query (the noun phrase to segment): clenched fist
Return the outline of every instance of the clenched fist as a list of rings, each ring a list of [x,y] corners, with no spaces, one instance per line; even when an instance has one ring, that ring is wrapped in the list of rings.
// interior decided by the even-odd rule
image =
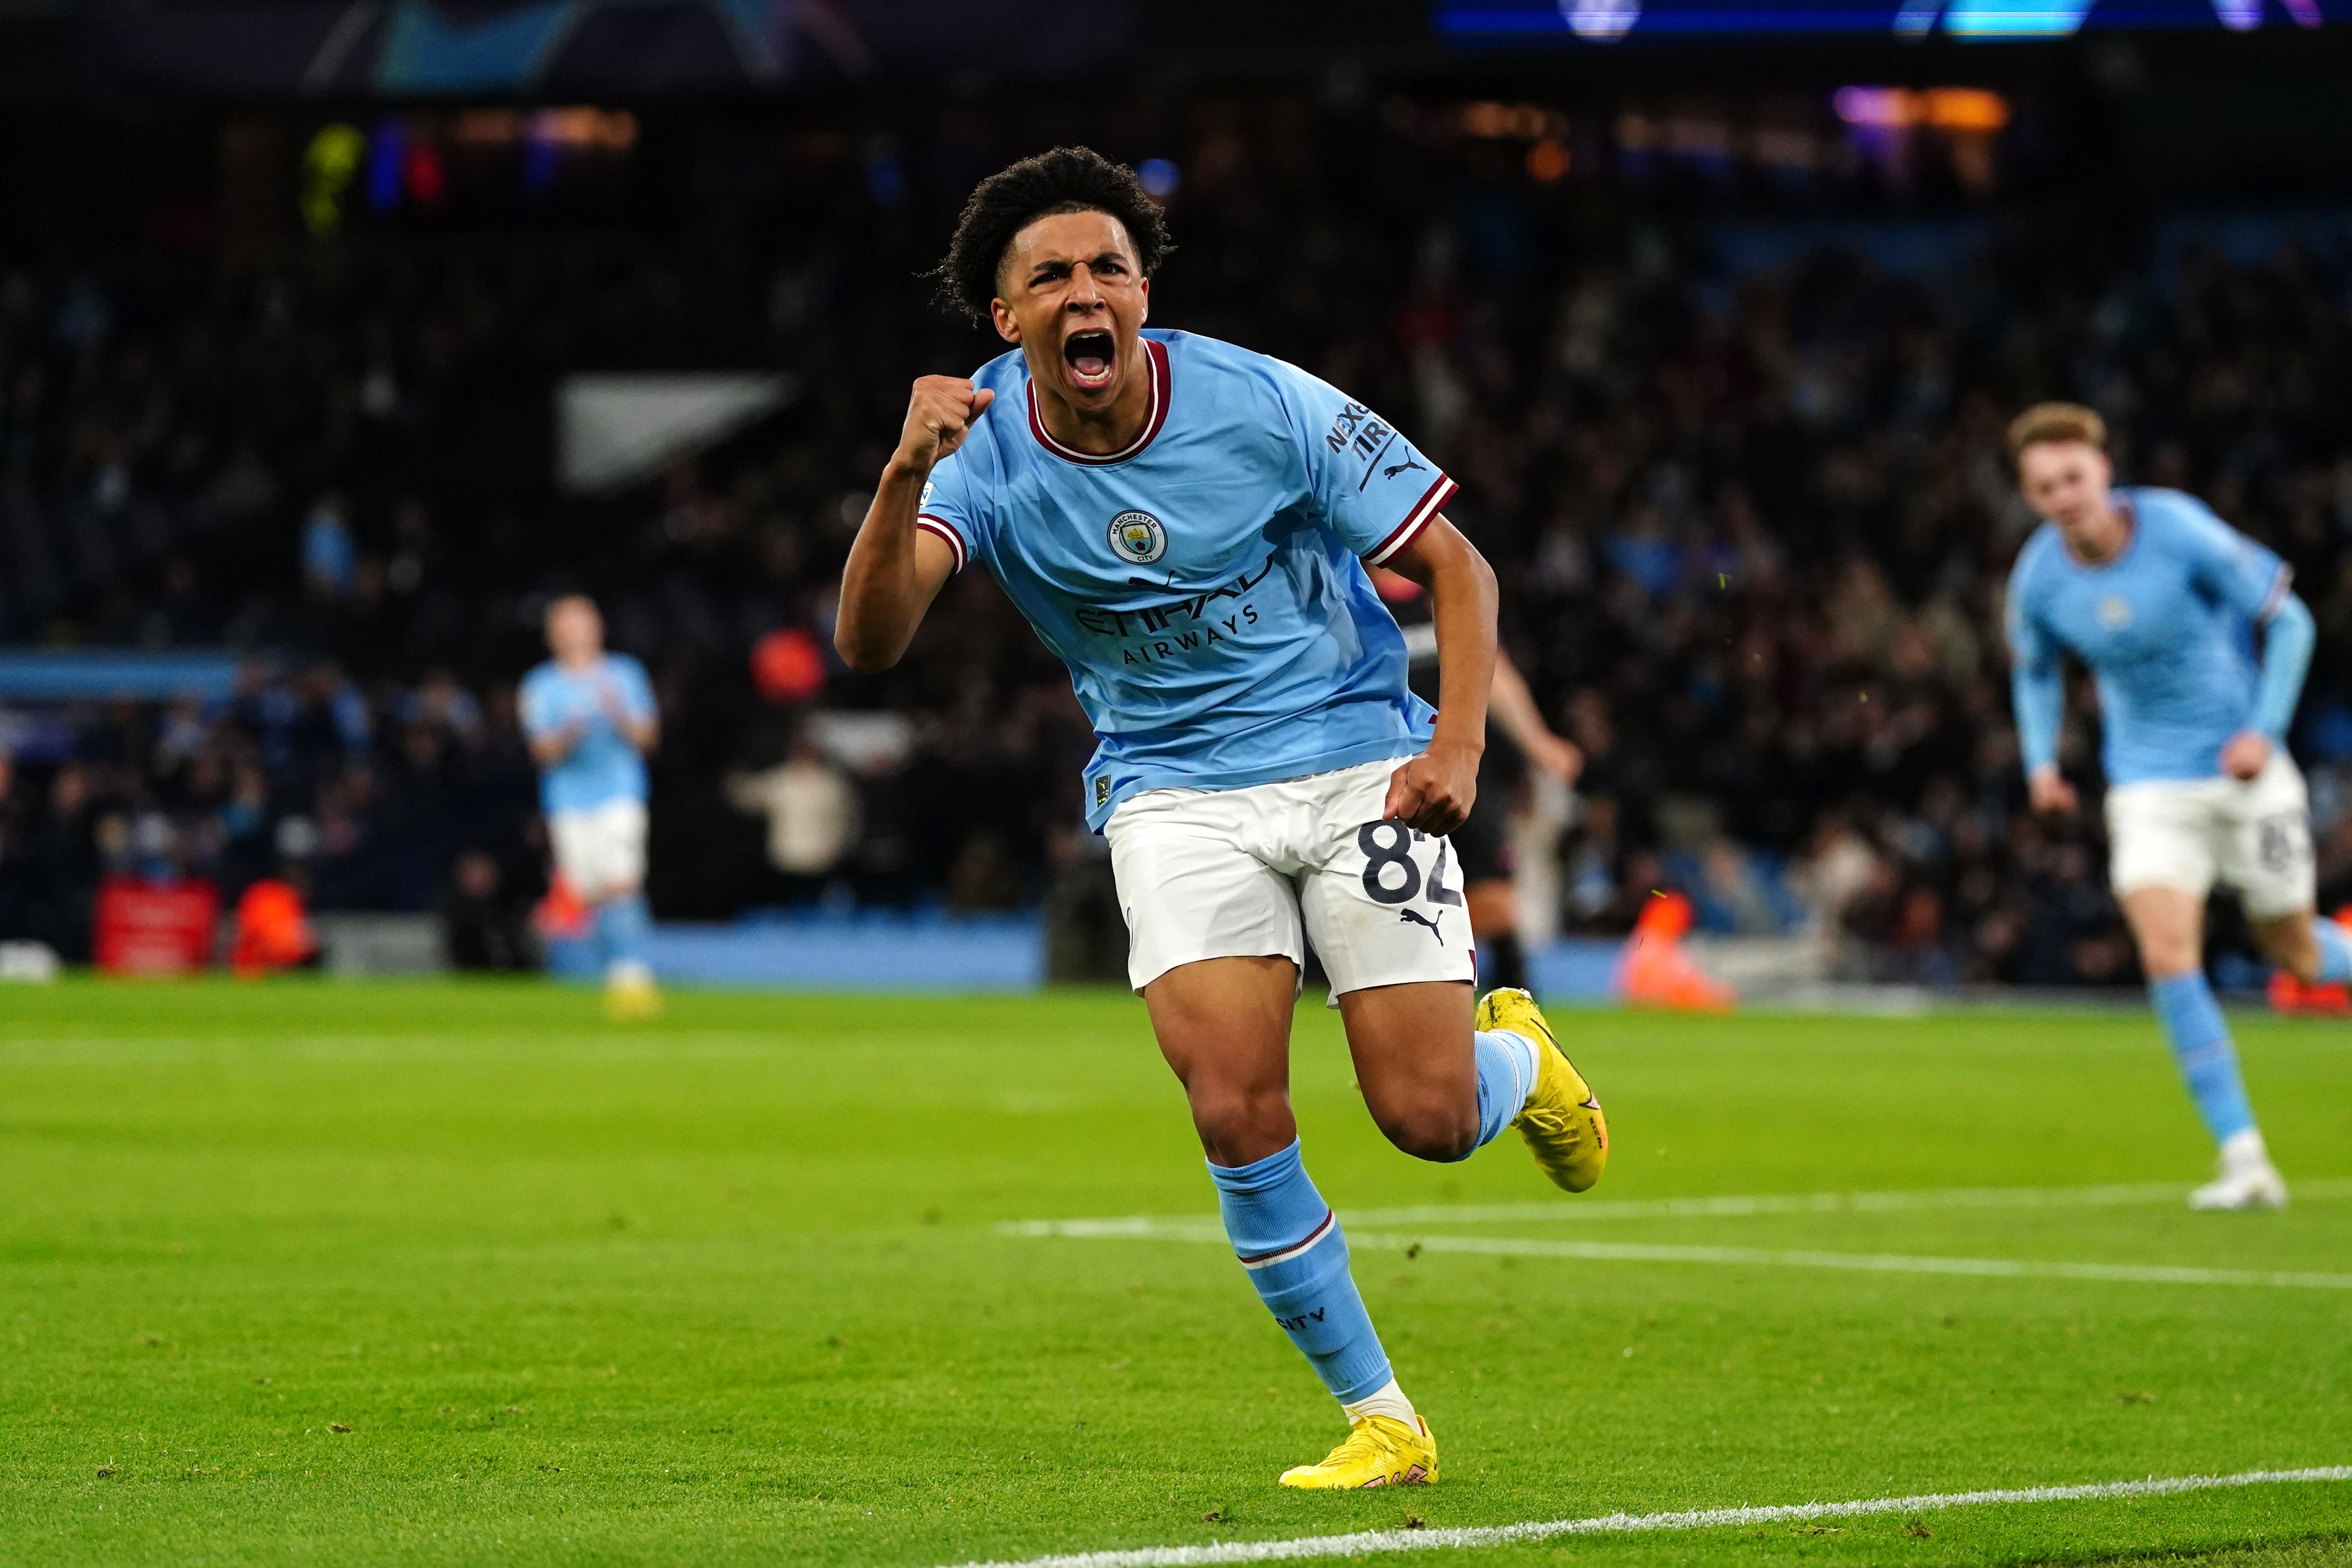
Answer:
[[[900,439],[892,459],[893,466],[921,476],[961,447],[973,425],[993,400],[993,391],[976,389],[968,378],[929,374],[915,381]]]
[[[2221,752],[2220,761],[2224,773],[2242,782],[2251,782],[2262,773],[2271,757],[2273,747],[2267,736],[2258,731],[2247,730],[2235,734]]]
[[[1477,752],[1465,748],[1433,743],[1428,751],[1410,759],[1392,773],[1383,808],[1383,818],[1400,820],[1416,831],[1435,835],[1449,834],[1467,818],[1476,795],[1478,763]]]
[[[2034,810],[2046,815],[2070,816],[2078,808],[2079,799],[2074,785],[2065,780],[2054,765],[2045,764],[2032,770],[2028,779],[2030,803]]]

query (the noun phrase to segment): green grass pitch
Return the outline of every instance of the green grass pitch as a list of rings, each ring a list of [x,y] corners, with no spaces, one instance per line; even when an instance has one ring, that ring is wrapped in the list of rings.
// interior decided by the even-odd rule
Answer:
[[[1272,1478],[1340,1436],[1335,1410],[1215,1244],[1008,1235],[1006,1221],[1213,1213],[1180,1095],[1123,994],[945,1001],[679,994],[658,1026],[607,1027],[586,994],[530,984],[102,984],[0,989],[0,1553],[8,1563],[936,1563],[1432,1524],[1448,1526],[2352,1464],[2352,1291],[2287,1285],[1967,1276],[1358,1246],[1356,1270],[1400,1373],[1442,1439],[1440,1486],[1349,1495],[1283,1493]],[[1417,1164],[1382,1143],[1356,1100],[1334,1016],[1300,1009],[1295,1087],[1311,1171],[1339,1207],[1556,1204],[1526,1215],[1357,1226],[1510,1239],[2326,1273],[2352,1269],[2352,1024],[2239,1021],[2251,1089],[2299,1200],[2285,1215],[2192,1215],[2174,1201],[1681,1215],[1597,1206],[1689,1196],[2194,1182],[2208,1152],[2149,1020],[2133,1013],[1696,1019],[1586,1012],[1556,1018],[1612,1111],[1615,1154],[1591,1215],[1544,1185],[1512,1137],[1456,1166]],[[2232,1564],[2343,1563],[2352,1484],[2321,1482],[2126,1500],[1974,1507],[1839,1524],[1581,1539],[1409,1561],[2021,1563],[2257,1547]]]

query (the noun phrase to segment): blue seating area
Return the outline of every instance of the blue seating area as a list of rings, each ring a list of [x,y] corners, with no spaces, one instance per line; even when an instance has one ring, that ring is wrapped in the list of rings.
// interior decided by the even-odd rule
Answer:
[[[134,700],[165,701],[189,696],[210,701],[226,699],[236,689],[239,659],[235,655],[220,651],[0,648],[0,700],[55,701]]]
[[[656,931],[653,962],[667,984],[841,992],[869,988],[949,993],[1024,992],[1045,984],[1045,942],[1043,918],[1031,914],[954,918],[940,911],[829,913],[813,911],[753,918],[732,923],[663,922]],[[1620,943],[1608,940],[1564,939],[1529,955],[1536,984],[1544,995],[1567,1002],[1605,999]],[[558,943],[551,954],[551,968],[571,979],[592,979],[584,944]]]

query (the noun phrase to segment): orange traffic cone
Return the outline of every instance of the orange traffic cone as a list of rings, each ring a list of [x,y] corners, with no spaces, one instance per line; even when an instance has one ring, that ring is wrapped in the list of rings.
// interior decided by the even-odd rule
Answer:
[[[308,923],[306,904],[299,890],[283,880],[265,878],[249,885],[238,900],[235,917],[231,964],[234,972],[242,978],[254,978],[306,962],[318,951],[317,938]]]
[[[1737,1003],[1736,992],[1702,972],[1679,944],[1693,921],[1689,900],[1677,893],[1654,892],[1618,962],[1612,987],[1620,999],[1631,1005],[1689,1011],[1730,1012]]]
[[[587,905],[580,899],[559,870],[551,876],[547,893],[533,909],[531,918],[535,928],[545,941],[584,940],[592,929],[593,916]]]

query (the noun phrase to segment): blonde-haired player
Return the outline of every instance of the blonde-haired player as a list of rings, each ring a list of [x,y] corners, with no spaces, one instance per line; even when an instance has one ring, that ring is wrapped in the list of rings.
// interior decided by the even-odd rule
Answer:
[[[2202,914],[2214,882],[2237,890],[2259,943],[2273,962],[2305,982],[2352,979],[2352,947],[2340,927],[2314,920],[2315,881],[2305,782],[2284,747],[2315,639],[2313,617],[2290,589],[2292,572],[2273,552],[2230,528],[2196,499],[2168,489],[2115,488],[2100,416],[2078,405],[2050,403],[2025,410],[2008,431],[2022,496],[2045,521],[2019,553],[2007,596],[2015,710],[2032,805],[2046,814],[2073,812],[2078,798],[2055,761],[2063,696],[2061,650],[2072,652],[2094,672],[2101,701],[2112,883],[2136,939],[2155,1010],[2189,1089],[2220,1148],[2219,1176],[2189,1195],[2192,1206],[2214,1210],[2284,1206],[2287,1189],[2270,1159],[2241,1079],[2232,1041],[2201,968]]]

